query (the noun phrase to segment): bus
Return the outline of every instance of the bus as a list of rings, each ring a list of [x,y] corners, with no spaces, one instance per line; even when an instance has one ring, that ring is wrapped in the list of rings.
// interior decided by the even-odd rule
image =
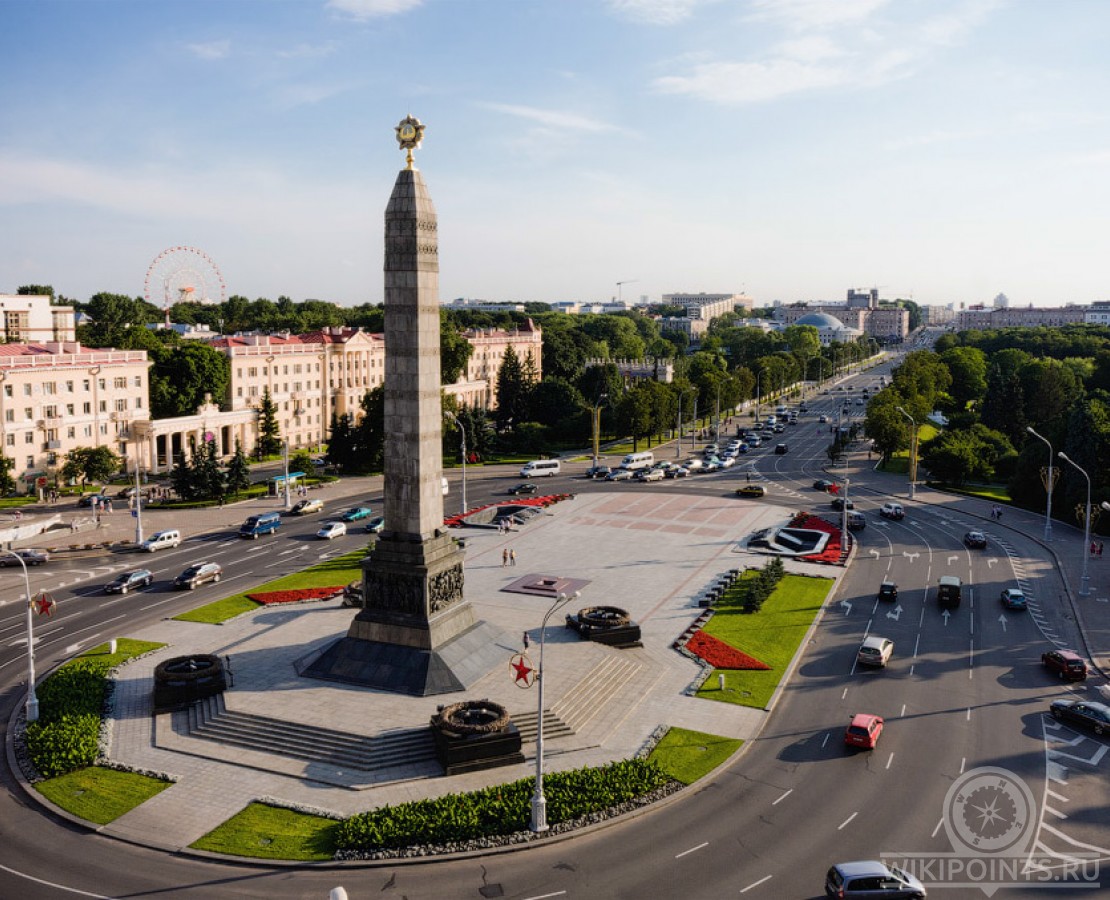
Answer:
[[[653,451],[644,451],[626,455],[621,461],[620,468],[631,471],[647,468],[650,468],[655,462]]]

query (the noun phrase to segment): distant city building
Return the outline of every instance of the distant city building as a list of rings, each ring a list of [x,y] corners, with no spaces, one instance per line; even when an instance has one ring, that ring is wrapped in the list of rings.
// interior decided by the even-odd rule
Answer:
[[[804,317],[811,314],[821,314],[833,317],[849,328],[861,335],[866,334],[882,342],[899,343],[909,334],[909,310],[903,307],[885,306],[859,306],[816,304],[799,304],[788,306],[779,306],[774,308],[774,320],[785,326],[797,323]],[[877,294],[870,291],[867,295],[868,302],[878,302]]]
[[[1094,303],[1089,307],[1084,320],[1087,324],[1110,326],[1110,302],[1103,301]]]
[[[621,376],[627,382],[642,380],[654,380],[664,383],[671,383],[674,378],[674,365],[672,359],[658,359],[636,360],[594,358],[585,360],[584,368],[588,368],[611,364],[616,366]]]
[[[27,491],[34,491],[37,479],[47,479],[52,485],[66,454],[78,447],[109,447],[124,459],[130,471],[141,450],[135,440],[134,425],[149,417],[148,357],[145,351],[84,348],[76,341],[38,343],[9,343],[0,345],[0,440],[5,455],[14,461],[12,475]]]
[[[464,332],[464,336],[474,348],[465,370],[456,383],[445,386],[445,393],[455,397],[463,406],[492,409],[497,405],[497,376],[507,351],[511,346],[523,365],[529,357],[537,382],[542,376],[542,331],[529,318],[524,326],[514,330],[486,329],[475,329]]]
[[[1007,307],[991,308],[980,306],[973,306],[957,313],[955,326],[957,330],[970,330],[993,329],[1009,327],[1027,327],[1046,326],[1055,327],[1084,322],[1089,306],[1068,305],[1063,307],[1049,308],[1037,308],[1030,306],[1026,308]]]
[[[669,306],[678,306],[686,309],[686,317],[692,319],[702,319],[708,322],[724,314],[739,309],[752,310],[754,301],[750,296],[743,294],[672,293],[662,295],[662,304]]]
[[[1003,293],[999,293],[993,300],[993,307],[1000,309],[1007,309],[1010,305],[1009,298]]]
[[[11,343],[69,342],[75,341],[75,309],[70,306],[52,306],[49,295],[0,294],[0,341]]]
[[[690,318],[678,316],[669,316],[658,319],[661,332],[671,331],[684,333],[693,342],[697,342],[708,330],[710,320],[699,318]]]
[[[822,346],[827,346],[834,342],[849,343],[859,338],[863,333],[862,329],[848,325],[835,316],[824,312],[809,312],[795,319],[791,324],[812,326],[817,329],[819,339]]]
[[[943,325],[954,321],[956,316],[956,312],[952,304],[947,305],[924,305],[920,307],[922,315],[923,324],[928,325]]]
[[[457,310],[488,312],[525,312],[525,307],[523,303],[511,302],[497,302],[472,299],[459,298],[442,304],[445,308]]]
[[[862,290],[848,289],[847,294],[847,307],[877,308],[879,303],[878,288]]]

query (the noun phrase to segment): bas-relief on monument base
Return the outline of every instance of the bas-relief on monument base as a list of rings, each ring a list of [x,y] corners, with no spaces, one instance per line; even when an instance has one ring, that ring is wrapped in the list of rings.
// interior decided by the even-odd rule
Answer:
[[[342,682],[399,693],[424,696],[462,691],[482,677],[515,652],[500,630],[476,618],[473,607],[463,596],[462,552],[451,537],[443,533],[423,542],[385,533],[364,565],[364,594],[367,606],[354,618],[346,637],[334,642],[302,671],[305,676]]]

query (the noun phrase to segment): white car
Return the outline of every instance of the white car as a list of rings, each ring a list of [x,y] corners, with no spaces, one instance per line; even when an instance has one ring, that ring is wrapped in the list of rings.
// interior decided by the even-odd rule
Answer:
[[[736,460],[734,456],[726,456],[721,458],[719,462],[721,468],[728,468],[736,464]]]
[[[642,470],[642,474],[639,476],[638,480],[646,482],[662,481],[665,477],[665,472],[661,469],[653,469],[649,470]]]
[[[316,534],[318,538],[330,540],[347,534],[347,523],[334,521],[324,523]]]

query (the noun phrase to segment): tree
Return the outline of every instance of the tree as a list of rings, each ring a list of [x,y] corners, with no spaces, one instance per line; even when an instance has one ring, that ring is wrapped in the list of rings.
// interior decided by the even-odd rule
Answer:
[[[178,454],[170,474],[170,481],[174,491],[182,500],[189,501],[196,499],[197,493],[192,474],[192,469],[187,458],[186,453],[183,451]]]
[[[17,288],[16,295],[29,296],[49,296],[53,302],[55,296],[55,292],[52,285],[22,285]]]
[[[236,439],[234,453],[227,466],[224,476],[224,480],[228,491],[236,496],[249,488],[251,483],[249,463],[244,452],[240,441]]]
[[[988,389],[982,405],[981,422],[988,427],[998,430],[1007,435],[1013,444],[1023,443],[1027,423],[1024,412],[1025,404],[1021,381],[1016,371],[1008,372],[1004,368],[992,366],[988,379]]]
[[[629,434],[633,440],[633,451],[638,450],[638,441],[642,438],[650,438],[656,418],[651,395],[642,383],[636,385],[619,398],[615,405],[616,428],[622,433]]]
[[[276,406],[271,397],[268,387],[263,390],[262,398],[259,407],[258,432],[259,436],[256,451],[259,457],[273,456],[281,451],[282,446]]]
[[[144,325],[144,316],[136,300],[125,295],[102,292],[93,295],[85,306],[85,310],[92,322],[83,329],[83,340],[93,347],[108,347],[117,346],[125,334],[131,327]]]
[[[531,392],[529,420],[550,426],[556,426],[585,408],[586,404],[579,390],[572,384],[561,378],[545,378]]]
[[[198,448],[194,444],[193,453],[192,474],[196,496],[205,499],[224,498],[227,490],[223,472],[220,467],[214,440],[203,440]]]
[[[151,369],[150,380],[151,411],[154,418],[170,418],[195,414],[207,397],[219,403],[227,394],[230,377],[230,363],[226,356],[201,342],[189,341],[153,352],[154,364]]]
[[[333,414],[328,445],[328,450],[325,458],[328,464],[344,472],[355,471],[357,460],[357,451],[353,426],[350,415],[346,413],[338,417]]]
[[[362,414],[353,431],[355,450],[355,457],[352,468],[356,472],[363,474],[382,471],[384,467],[384,460],[386,433],[385,428],[385,386],[378,386],[366,393],[360,401]]]
[[[587,336],[567,329],[544,331],[542,353],[542,367],[546,377],[553,377],[572,382],[578,378],[582,373],[587,355],[581,339]]]
[[[454,384],[464,371],[473,352],[473,346],[459,331],[447,310],[441,310],[440,339],[441,384]]]
[[[497,375],[497,390],[498,404],[496,416],[499,428],[504,430],[514,423],[518,424],[528,420],[531,385],[527,379],[525,369],[511,344],[507,349]]]
[[[15,464],[13,459],[0,453],[0,495],[5,497],[13,495],[16,491],[16,482],[12,476],[12,472]]]
[[[987,390],[987,359],[983,351],[972,347],[955,347],[940,354],[940,359],[948,368],[951,378],[949,392],[953,399],[956,408],[963,409],[982,400]]]
[[[107,446],[94,447],[76,447],[67,454],[60,471],[66,480],[80,480],[83,485],[89,481],[100,482],[106,481],[119,470],[122,464],[122,459]]]
[[[289,467],[291,472],[297,472],[312,473],[315,468],[311,455],[306,448],[302,448],[293,453],[289,461]]]

